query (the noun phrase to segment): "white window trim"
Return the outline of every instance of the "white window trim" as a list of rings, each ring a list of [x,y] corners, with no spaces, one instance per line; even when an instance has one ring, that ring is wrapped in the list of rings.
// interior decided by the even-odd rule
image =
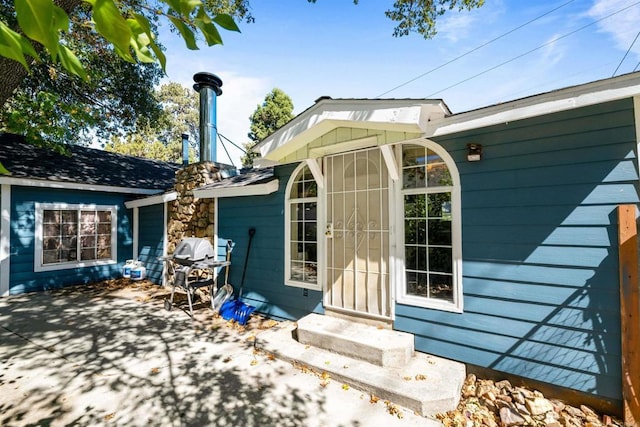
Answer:
[[[402,157],[402,145],[420,145],[430,149],[441,157],[449,169],[454,184],[449,187],[435,187],[424,190],[414,191],[412,189],[402,190],[402,177],[395,182],[395,204],[398,208],[395,223],[398,231],[396,235],[398,244],[395,249],[395,255],[401,262],[402,268],[398,268],[394,275],[396,282],[396,298],[397,303],[457,313],[463,313],[462,249],[461,196],[461,190],[459,172],[451,155],[441,146],[431,140],[422,139],[405,141],[396,145],[396,155],[397,161],[401,167]],[[410,295],[406,291],[406,278],[404,268],[405,264],[404,217],[404,195],[412,193],[435,193],[444,191],[451,191],[452,235],[452,248],[453,266],[452,270],[454,286],[453,303],[445,301]]]
[[[117,239],[118,207],[115,205],[74,204],[58,203],[39,203],[35,202],[35,227],[34,246],[35,250],[34,259],[34,272],[53,271],[58,270],[99,266],[117,264]],[[42,261],[43,241],[42,242],[43,224],[43,210],[63,210],[65,209],[72,210],[78,210],[82,209],[89,210],[110,210],[112,215],[111,240],[111,259],[83,261],[76,261],[43,265]]]
[[[285,192],[285,220],[285,285],[313,290],[322,291],[322,268],[321,261],[322,257],[319,234],[320,226],[320,220],[319,216],[320,212],[323,208],[320,204],[320,192],[324,184],[318,186],[318,196],[311,198],[300,198],[292,199],[289,197],[292,187],[299,172],[307,166],[307,162],[302,162],[292,173],[289,179]],[[317,283],[315,284],[293,280],[290,278],[291,268],[291,252],[290,248],[291,234],[290,204],[299,202],[315,202],[317,207],[316,216],[316,223],[317,229],[316,233]]]

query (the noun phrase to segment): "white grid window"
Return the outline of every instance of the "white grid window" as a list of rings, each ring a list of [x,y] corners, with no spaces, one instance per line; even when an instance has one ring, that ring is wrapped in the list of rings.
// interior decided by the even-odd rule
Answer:
[[[318,289],[318,254],[317,221],[318,189],[312,173],[306,165],[301,165],[293,174],[287,187],[286,214],[286,283],[290,285]]]
[[[116,263],[117,210],[116,206],[97,206],[57,204],[36,204],[36,220],[34,270],[41,271],[109,264]]]
[[[404,285],[400,292],[400,301],[412,304],[455,311],[462,311],[461,274],[461,255],[459,185],[454,163],[444,151],[421,145],[401,145],[402,165],[402,187],[404,262]]]

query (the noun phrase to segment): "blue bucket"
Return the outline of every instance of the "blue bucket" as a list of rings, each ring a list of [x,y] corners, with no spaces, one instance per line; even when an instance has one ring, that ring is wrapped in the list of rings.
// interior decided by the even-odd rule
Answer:
[[[255,307],[249,305],[242,302],[238,300],[227,300],[221,307],[219,312],[223,319],[228,320],[235,320],[238,324],[242,325],[246,324],[251,314],[255,311]]]

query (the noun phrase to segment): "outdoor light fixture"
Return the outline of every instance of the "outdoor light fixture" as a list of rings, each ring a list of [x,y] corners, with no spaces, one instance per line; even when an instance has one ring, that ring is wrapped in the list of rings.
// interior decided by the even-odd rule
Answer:
[[[467,144],[467,160],[471,162],[479,161],[481,160],[482,150],[482,146],[481,144],[469,143],[471,144]]]

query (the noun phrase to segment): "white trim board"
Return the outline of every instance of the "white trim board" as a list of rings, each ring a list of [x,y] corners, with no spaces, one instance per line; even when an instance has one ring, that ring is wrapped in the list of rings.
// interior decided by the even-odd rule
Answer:
[[[165,193],[144,198],[129,201],[125,202],[125,206],[130,209],[154,205],[168,202],[173,201],[177,199],[177,192],[173,191],[174,192]]]
[[[440,136],[509,122],[578,108],[632,97],[640,94],[640,72],[621,76],[558,90],[471,111],[453,115],[429,123],[425,134],[426,138]]]
[[[10,289],[10,236],[11,214],[11,186],[7,184],[2,184],[0,188],[0,212],[1,216],[0,221],[0,297],[9,295]]]
[[[441,100],[412,99],[394,100],[384,99],[380,100],[370,99],[322,99],[254,147],[253,151],[259,152],[262,158],[277,161],[296,151],[323,134],[339,127],[347,127],[415,133],[421,133],[425,131],[429,122],[450,113]]]
[[[133,211],[133,234],[132,255],[133,259],[137,261],[138,260],[139,242],[139,208],[134,206]]]
[[[0,184],[30,187],[39,187],[59,189],[109,192],[135,194],[155,194],[162,190],[152,189],[148,189],[125,187],[112,186],[88,184],[71,182],[65,182],[33,179],[29,178],[22,178],[0,177]]]
[[[255,184],[237,187],[225,187],[198,189],[194,189],[193,192],[194,197],[199,198],[215,198],[238,197],[245,196],[266,195],[271,194],[277,191],[279,187],[279,181],[277,178],[266,183],[260,184]]]

